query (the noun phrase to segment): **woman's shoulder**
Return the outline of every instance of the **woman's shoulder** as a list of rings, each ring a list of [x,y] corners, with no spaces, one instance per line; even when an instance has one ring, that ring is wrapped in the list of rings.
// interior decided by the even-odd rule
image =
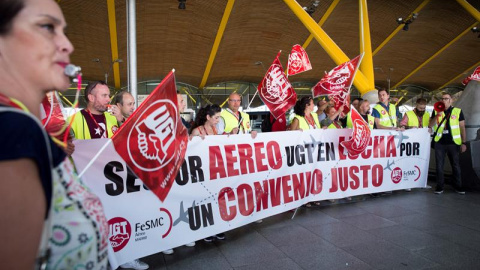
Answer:
[[[0,138],[7,137],[15,137],[11,139],[31,138],[31,136],[36,135],[42,135],[42,129],[37,120],[23,112],[7,111],[9,112],[0,112],[0,125],[2,132],[0,132]]]
[[[2,146],[2,150],[0,150],[0,159],[6,159],[24,157],[33,157],[31,156],[41,157],[47,154],[47,146],[52,150],[53,161],[55,165],[64,159],[65,155],[63,151],[53,143],[46,133],[38,120],[23,112],[9,111],[0,113],[0,128],[2,132],[0,132],[0,143]]]

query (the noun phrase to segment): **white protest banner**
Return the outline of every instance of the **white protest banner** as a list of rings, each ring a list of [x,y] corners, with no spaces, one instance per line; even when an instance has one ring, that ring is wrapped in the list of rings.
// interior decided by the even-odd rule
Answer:
[[[151,192],[129,170],[110,144],[82,178],[102,200],[110,227],[110,240],[118,263],[123,263],[239,227],[257,220],[296,208],[310,201],[324,200],[401,189],[425,187],[427,178],[430,149],[428,129],[412,129],[404,132],[373,130],[370,142],[365,151],[356,157],[349,157],[339,145],[349,137],[352,131],[348,129],[296,131],[269,133],[259,133],[254,140],[250,135],[208,136],[202,141],[198,136],[188,143],[185,160],[166,200],[162,202]],[[75,162],[80,172],[108,139],[76,141]]]

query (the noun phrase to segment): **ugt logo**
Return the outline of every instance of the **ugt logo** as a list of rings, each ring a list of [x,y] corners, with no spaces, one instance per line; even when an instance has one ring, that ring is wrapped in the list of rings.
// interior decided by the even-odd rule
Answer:
[[[124,248],[127,244],[130,238],[131,234],[131,228],[130,224],[127,220],[122,217],[116,217],[108,220],[110,234],[109,239],[114,251],[117,252]]]
[[[271,68],[272,67],[266,77],[266,82],[265,84],[266,88],[266,92],[264,96],[267,101],[273,104],[280,104],[284,102],[287,98],[291,96],[291,92],[290,90],[291,86],[286,78],[280,65],[276,64],[272,64]]]
[[[394,183],[397,184],[401,181],[403,173],[401,169],[398,167],[397,167],[393,169],[391,173],[391,178]]]
[[[133,163],[139,168],[145,171],[155,171],[165,166],[174,158],[175,146],[174,142],[175,140],[177,117],[179,117],[176,107],[171,100],[165,99],[156,101],[149,106],[139,117],[131,131],[128,137],[128,153]],[[132,150],[137,153],[140,152],[140,155],[132,155]]]

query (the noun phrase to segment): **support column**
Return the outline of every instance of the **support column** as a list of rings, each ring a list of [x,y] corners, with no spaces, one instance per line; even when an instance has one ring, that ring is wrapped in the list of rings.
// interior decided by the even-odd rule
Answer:
[[[129,90],[133,97],[134,97],[136,106],[138,106],[137,80],[137,64],[136,31],[136,0],[127,0],[128,20],[128,58]]]

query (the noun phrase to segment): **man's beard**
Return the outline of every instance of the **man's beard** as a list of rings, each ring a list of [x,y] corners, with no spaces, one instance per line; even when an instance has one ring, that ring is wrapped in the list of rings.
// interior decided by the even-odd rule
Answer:
[[[425,111],[418,111],[417,109],[417,115],[421,117],[423,117],[423,116],[425,113]]]
[[[107,106],[100,105],[96,105],[94,108],[98,111],[103,113],[107,111]]]

